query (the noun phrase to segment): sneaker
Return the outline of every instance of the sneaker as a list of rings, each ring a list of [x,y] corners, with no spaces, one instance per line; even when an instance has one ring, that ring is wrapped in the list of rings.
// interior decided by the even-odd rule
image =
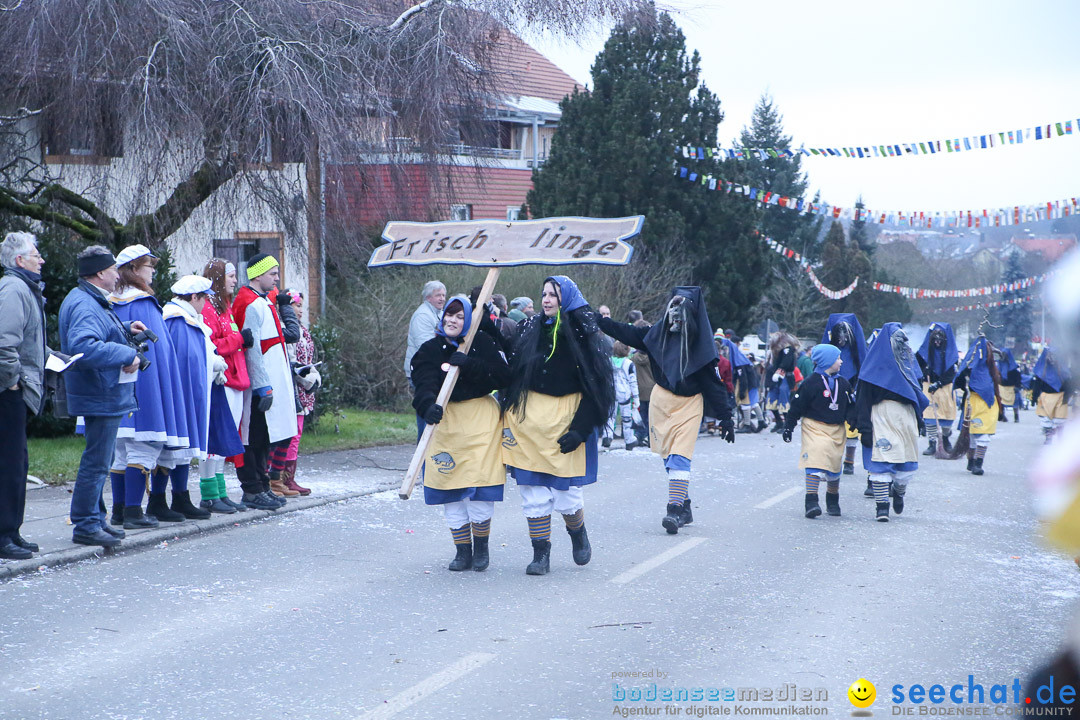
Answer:
[[[283,507],[288,503],[285,497],[277,495],[271,491],[263,491],[262,495],[263,494],[268,501],[277,503],[278,507]]]
[[[271,500],[266,497],[264,491],[257,494],[244,493],[242,497],[243,503],[248,507],[253,509],[274,511],[281,507],[276,501]]]

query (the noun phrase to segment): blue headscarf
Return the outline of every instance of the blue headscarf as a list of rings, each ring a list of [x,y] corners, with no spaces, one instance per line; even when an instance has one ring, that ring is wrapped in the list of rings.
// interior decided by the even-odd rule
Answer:
[[[560,295],[560,309],[564,312],[570,312],[585,306],[587,302],[579,290],[575,282],[566,276],[559,275],[546,277],[544,283],[552,282],[558,287]]]
[[[736,344],[726,337],[719,338],[722,343],[729,350],[729,359],[733,369],[740,367],[752,365],[749,359],[744,355]]]
[[[959,361],[959,354],[954,334],[950,324],[936,322],[931,324],[917,354],[926,364],[932,375],[940,376]],[[940,329],[945,333],[946,343],[941,352],[931,352],[931,337],[935,329]]]
[[[842,357],[842,353],[840,349],[828,343],[819,343],[813,347],[810,353],[814,366],[814,372],[822,374],[827,374],[827,370],[835,363],[838,358]],[[843,365],[842,365],[840,374],[843,375]]]
[[[993,406],[995,399],[995,393],[994,384],[988,364],[991,360],[991,353],[986,336],[980,336],[970,348],[960,367],[959,372],[970,369],[970,375],[968,379],[968,387],[985,401],[988,406]]]
[[[844,361],[839,374],[850,381],[856,376],[866,355],[867,345],[863,330],[855,314],[851,313],[834,313],[829,316],[825,330],[822,337],[821,343],[831,344],[839,348],[840,354]],[[851,341],[843,347],[836,346],[831,337],[832,329],[843,322],[849,326],[852,336]]]
[[[1070,374],[1067,369],[1059,366],[1051,347],[1046,347],[1043,351],[1038,360],[1033,371],[1033,375],[1041,380],[1056,392],[1060,392],[1064,381],[1070,379]]]
[[[446,301],[436,329],[436,335],[446,338],[453,346],[458,347],[460,342],[466,337],[471,326],[473,311],[472,305],[468,297],[463,295],[455,295]],[[464,323],[460,334],[454,338],[448,337],[444,329],[444,319],[451,304],[456,301],[462,304],[464,312]]]
[[[897,322],[890,322],[883,325],[871,345],[864,360],[859,379],[860,384],[871,384],[894,393],[909,400],[916,405],[920,414],[928,405],[928,400],[921,390],[918,382],[919,372],[916,360],[911,350],[901,324]]]
[[[1002,379],[1004,380],[1010,372],[1018,369],[1018,365],[1011,350],[1007,349],[1003,349],[1000,351],[1002,355],[1001,359],[997,361],[998,369]]]

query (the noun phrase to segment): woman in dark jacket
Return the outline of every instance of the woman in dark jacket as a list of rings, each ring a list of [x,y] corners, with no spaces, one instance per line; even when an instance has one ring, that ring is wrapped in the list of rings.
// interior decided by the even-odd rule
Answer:
[[[597,480],[597,431],[606,421],[615,399],[612,368],[608,355],[604,353],[595,315],[573,281],[565,276],[553,276],[544,280],[541,311],[522,324],[510,362],[512,379],[504,403],[503,457],[519,487],[534,553],[526,574],[542,575],[550,571],[550,523],[552,511],[561,513],[572,541],[574,562],[584,566],[591,558],[591,550],[584,524],[582,487]]]
[[[423,343],[411,359],[411,378],[415,386],[413,407],[426,423],[437,426],[427,453],[424,486],[425,504],[442,505],[456,547],[456,556],[449,566],[452,571],[485,570],[489,563],[488,539],[495,501],[502,501],[506,474],[501,455],[500,444],[502,426],[499,407],[491,392],[506,387],[510,378],[508,366],[492,336],[486,332],[477,332],[467,355],[458,349],[472,324],[473,306],[465,296],[454,296],[444,307],[434,338]],[[460,374],[445,409],[436,402],[449,366],[460,366]]]

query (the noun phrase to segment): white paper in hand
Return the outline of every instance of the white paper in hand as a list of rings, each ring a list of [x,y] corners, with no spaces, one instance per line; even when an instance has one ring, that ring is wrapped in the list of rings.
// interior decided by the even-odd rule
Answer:
[[[82,352],[70,357],[67,362],[63,361],[60,357],[51,353],[46,361],[45,369],[50,371],[59,373],[64,371],[79,359],[84,356]]]
[[[135,382],[138,376],[138,370],[131,372],[126,372],[121,368],[118,383],[121,384]]]

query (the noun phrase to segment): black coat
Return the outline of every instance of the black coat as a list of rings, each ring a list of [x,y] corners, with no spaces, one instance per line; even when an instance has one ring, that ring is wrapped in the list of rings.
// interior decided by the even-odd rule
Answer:
[[[838,425],[850,420],[854,424],[855,399],[849,382],[841,376],[837,376],[837,410],[830,409],[832,399],[824,396],[826,388],[825,381],[820,373],[815,372],[801,383],[791,399],[789,412],[785,415],[787,429],[793,429],[800,418],[805,417],[831,425]]]
[[[450,397],[450,402],[458,402],[482,397],[507,386],[510,381],[509,368],[494,339],[487,333],[477,331],[468,355],[469,360],[461,368],[461,372]],[[436,400],[446,375],[441,366],[459,349],[443,336],[436,336],[422,344],[411,360],[411,378],[415,387],[412,404],[418,415],[423,415]]]
[[[920,355],[916,354],[916,358],[925,379],[927,379],[931,384],[936,383],[943,386],[953,383],[956,377],[956,365],[951,366],[944,371],[941,375],[931,372],[928,364]]]

